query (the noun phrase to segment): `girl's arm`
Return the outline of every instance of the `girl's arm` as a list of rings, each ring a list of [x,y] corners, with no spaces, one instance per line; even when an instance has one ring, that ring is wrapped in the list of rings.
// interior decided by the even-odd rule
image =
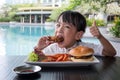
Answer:
[[[91,34],[95,37],[99,39],[99,40],[103,46],[103,50],[102,54],[106,56],[115,56],[116,55],[116,51],[109,41],[106,39],[104,37],[100,32],[96,25],[96,22],[94,21],[90,29]]]

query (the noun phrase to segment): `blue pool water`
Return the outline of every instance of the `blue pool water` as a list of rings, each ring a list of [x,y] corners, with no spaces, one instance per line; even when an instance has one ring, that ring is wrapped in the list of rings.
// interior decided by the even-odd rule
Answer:
[[[0,55],[27,55],[32,51],[33,51],[34,46],[36,45],[38,41],[41,36],[50,35],[54,35],[54,26],[47,26],[43,25],[35,26],[23,25],[25,26],[19,25],[0,25]],[[99,43],[97,39],[93,38],[83,38],[82,40],[86,42],[88,42]]]

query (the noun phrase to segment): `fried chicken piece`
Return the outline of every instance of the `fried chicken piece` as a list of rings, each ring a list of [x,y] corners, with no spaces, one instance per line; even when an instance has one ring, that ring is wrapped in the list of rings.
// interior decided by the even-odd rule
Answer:
[[[61,36],[49,36],[48,40],[51,41],[57,42],[61,42],[65,39]]]

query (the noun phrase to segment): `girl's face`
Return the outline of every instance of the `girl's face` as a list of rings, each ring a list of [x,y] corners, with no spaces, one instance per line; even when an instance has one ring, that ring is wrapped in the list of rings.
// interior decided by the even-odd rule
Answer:
[[[63,40],[65,41],[61,42],[58,43],[59,47],[64,48],[68,48],[73,46],[76,41],[77,40],[78,40],[82,37],[83,31],[79,31],[79,33],[76,28],[77,27],[75,27],[71,24],[70,24],[63,22],[62,17],[60,17],[60,19],[58,21],[56,25],[55,34],[57,36],[61,36],[65,39]]]

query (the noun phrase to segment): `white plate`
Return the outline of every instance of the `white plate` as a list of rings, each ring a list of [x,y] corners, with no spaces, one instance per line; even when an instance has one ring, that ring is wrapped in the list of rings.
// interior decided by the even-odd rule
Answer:
[[[93,61],[81,62],[74,62],[70,61],[62,62],[36,62],[28,61],[28,58],[25,62],[25,63],[34,65],[38,65],[48,67],[63,67],[76,66],[86,66],[94,64],[101,62],[94,56],[94,60]]]
[[[21,66],[16,67],[12,70],[16,73],[19,74],[31,74],[39,72],[41,69],[41,67],[40,66],[30,65],[23,65]]]

